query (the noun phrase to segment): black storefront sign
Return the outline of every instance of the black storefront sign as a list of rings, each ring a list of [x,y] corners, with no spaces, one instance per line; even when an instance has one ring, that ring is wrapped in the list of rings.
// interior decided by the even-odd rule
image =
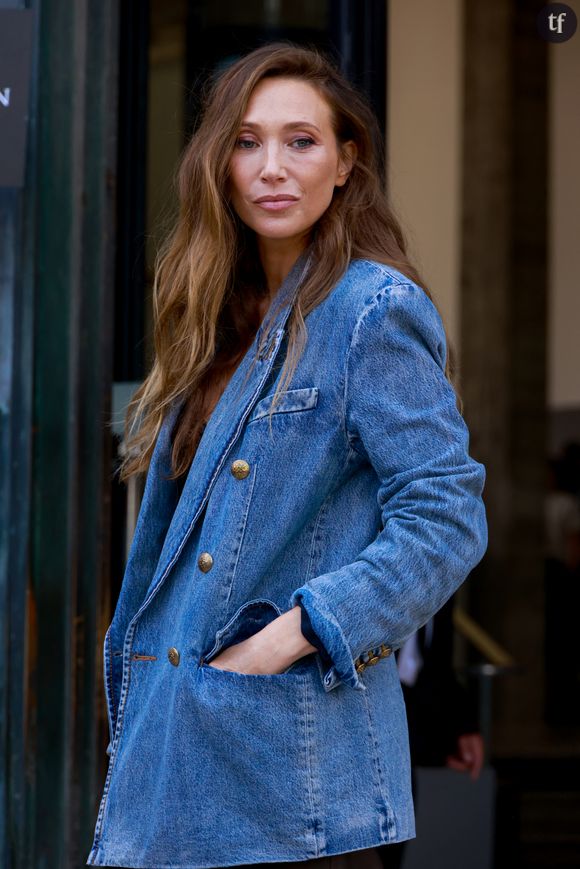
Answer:
[[[24,183],[27,131],[29,108],[29,93],[31,64],[32,10],[0,10],[0,187],[22,187]]]

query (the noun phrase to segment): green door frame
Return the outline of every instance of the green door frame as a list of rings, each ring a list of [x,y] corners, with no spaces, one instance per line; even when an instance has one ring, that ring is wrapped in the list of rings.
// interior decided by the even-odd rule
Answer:
[[[103,706],[101,648],[109,610],[108,554],[111,441],[109,426],[112,368],[119,0],[67,2],[63,0],[34,0],[26,5],[35,12],[33,62],[25,188],[0,191],[0,463],[0,642],[0,738],[3,769],[0,785],[0,858],[3,866],[69,869],[86,865],[106,763],[106,714]],[[23,8],[25,3],[3,1],[1,7]]]

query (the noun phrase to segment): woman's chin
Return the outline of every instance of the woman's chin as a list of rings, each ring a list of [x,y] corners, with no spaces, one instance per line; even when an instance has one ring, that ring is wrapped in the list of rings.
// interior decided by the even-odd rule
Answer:
[[[310,236],[313,224],[303,225],[293,225],[289,223],[283,224],[281,221],[275,224],[271,223],[256,225],[252,227],[259,239],[265,242],[295,242],[298,240],[307,240]]]

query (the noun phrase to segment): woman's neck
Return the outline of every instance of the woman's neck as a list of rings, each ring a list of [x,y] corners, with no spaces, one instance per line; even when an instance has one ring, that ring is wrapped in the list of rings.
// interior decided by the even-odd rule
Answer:
[[[293,239],[266,239],[258,237],[258,249],[268,288],[269,296],[266,306],[266,310],[271,300],[297,260],[308,244],[308,238],[300,237]]]

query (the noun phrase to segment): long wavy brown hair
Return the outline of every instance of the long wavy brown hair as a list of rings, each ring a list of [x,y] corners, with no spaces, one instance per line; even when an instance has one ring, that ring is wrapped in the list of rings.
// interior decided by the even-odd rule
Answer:
[[[433,297],[408,257],[402,229],[391,208],[380,176],[382,139],[377,121],[364,96],[343,77],[332,61],[319,51],[283,41],[264,45],[235,62],[207,87],[201,120],[184,151],[175,176],[180,208],[176,224],[157,255],[153,290],[155,358],[152,369],[130,402],[125,425],[126,454],[120,470],[121,480],[147,469],[165,414],[177,399],[184,402],[173,432],[171,460],[173,478],[180,477],[189,468],[205,424],[225,386],[254,339],[261,322],[260,306],[268,292],[254,233],[242,222],[231,206],[229,195],[229,164],[248,102],[256,84],[268,77],[292,77],[306,82],[317,89],[329,106],[339,151],[349,139],[356,144],[356,158],[345,186],[335,188],[331,204],[310,232],[310,269],[298,289],[288,321],[288,347],[272,406],[291,380],[307,337],[304,318],[325,299],[354,258],[370,259],[395,267]],[[453,350],[449,341],[445,375],[454,380]],[[258,354],[268,339],[268,328],[263,329]],[[267,320],[276,313],[268,310]]]

